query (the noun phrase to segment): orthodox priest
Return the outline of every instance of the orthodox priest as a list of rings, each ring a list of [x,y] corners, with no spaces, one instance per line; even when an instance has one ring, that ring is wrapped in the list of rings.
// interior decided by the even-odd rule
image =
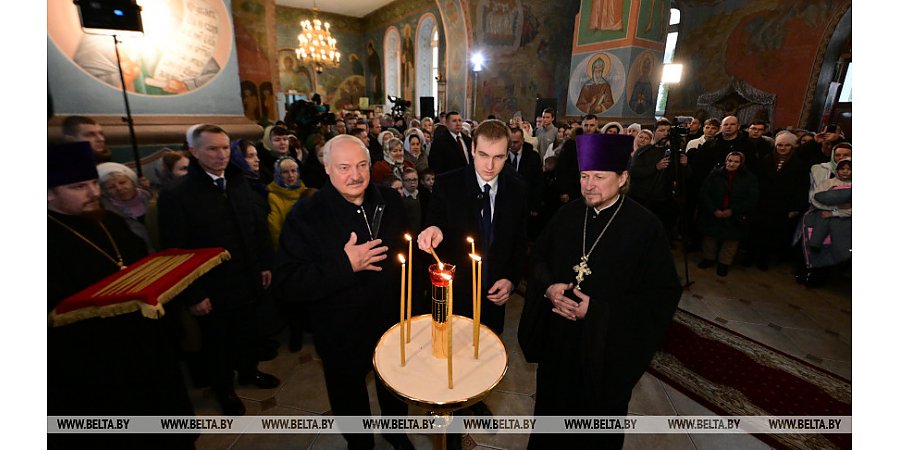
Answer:
[[[49,416],[193,416],[193,409],[175,359],[171,317],[165,316],[157,320],[145,318],[139,311],[108,317],[94,317],[48,329],[47,354],[47,407]],[[48,217],[47,240],[48,311],[53,310],[61,301],[135,262],[148,253],[143,240],[133,233],[121,217],[102,209],[98,176],[90,144],[85,141],[48,147]],[[105,448],[158,449],[194,448],[195,434],[58,434],[48,434],[48,448]]]
[[[544,230],[534,246],[532,272],[517,336],[527,361],[538,364],[535,416],[625,416],[634,386],[647,368],[674,313],[682,291],[664,228],[653,214],[626,196],[629,178],[627,169],[633,138],[626,135],[589,134],[576,137],[583,202],[572,202],[560,209]],[[528,448],[622,448],[624,434],[532,434]]]

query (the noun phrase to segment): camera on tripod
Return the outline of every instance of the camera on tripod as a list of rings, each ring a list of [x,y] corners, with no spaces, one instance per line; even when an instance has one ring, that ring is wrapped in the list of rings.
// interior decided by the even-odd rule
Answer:
[[[393,103],[391,110],[391,115],[395,118],[401,118],[409,107],[410,109],[412,105],[411,100],[407,100],[396,96],[392,96],[388,95],[388,100]]]

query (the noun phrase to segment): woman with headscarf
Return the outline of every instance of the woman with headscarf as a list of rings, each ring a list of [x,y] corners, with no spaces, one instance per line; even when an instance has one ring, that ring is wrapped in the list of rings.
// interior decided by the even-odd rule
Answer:
[[[297,160],[289,155],[278,159],[274,164],[274,180],[267,186],[269,211],[268,218],[269,231],[275,248],[277,249],[281,230],[289,212],[296,202],[308,191],[307,187],[300,178],[300,166]]]
[[[108,162],[97,165],[97,169],[102,195],[102,201],[104,209],[115,213],[124,218],[132,232],[143,239],[148,249],[152,251],[148,231],[145,225],[145,217],[148,211],[152,194],[140,187],[136,173],[128,167],[120,163]]]
[[[386,147],[384,147],[384,159],[375,163],[372,169],[372,182],[377,183],[382,183],[387,175],[391,174],[402,180],[402,171],[404,167],[410,167],[415,168],[413,164],[404,159],[403,143],[398,139],[391,139]]]
[[[727,275],[740,241],[747,237],[746,215],[755,208],[759,195],[757,177],[745,169],[745,156],[739,152],[730,152],[725,158],[725,167],[713,170],[701,186],[697,216],[698,225],[704,237],[702,243],[703,260],[697,266],[705,269],[717,263],[717,274],[723,277]]]
[[[423,134],[420,130],[411,128],[407,131],[407,135],[403,144],[405,161],[413,164],[415,169],[420,172],[428,168],[428,157],[424,149],[424,139]]]
[[[775,137],[775,152],[768,154],[760,161],[759,180],[760,201],[758,207],[758,217],[760,222],[756,232],[751,232],[751,249],[758,268],[765,271],[768,267],[769,257],[773,253],[782,258],[787,257],[793,235],[799,219],[808,206],[807,193],[807,170],[800,159],[794,156],[800,141],[792,132],[782,131]]]
[[[239,139],[232,142],[230,146],[231,150],[230,156],[231,162],[240,168],[243,174],[253,191],[259,194],[260,198],[265,201],[268,192],[265,185],[260,177],[260,157],[256,146],[248,140],[244,139]]]
[[[177,150],[164,149],[161,157],[160,157],[154,170],[156,177],[155,189],[161,189],[169,184],[179,177],[187,174],[187,168],[189,163],[188,152]]]
[[[640,124],[636,123],[633,123],[627,127],[625,131],[625,135],[626,134],[636,137],[639,132],[640,132],[642,128]]]
[[[606,124],[602,127],[600,133],[603,134],[621,134],[623,126],[619,123],[614,121]]]

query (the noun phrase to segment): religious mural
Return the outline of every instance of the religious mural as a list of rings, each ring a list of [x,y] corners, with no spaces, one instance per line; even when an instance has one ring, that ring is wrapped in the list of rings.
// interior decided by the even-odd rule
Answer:
[[[443,21],[446,39],[447,68],[446,68],[448,104],[446,110],[465,111],[468,74],[468,34],[460,0],[438,0],[438,4],[441,11],[441,17]]]
[[[659,41],[663,41],[667,34],[670,9],[670,0],[640,0],[640,7],[638,25],[636,32],[637,37],[650,40]]]
[[[381,60],[376,49],[373,41],[369,40],[367,44],[367,67],[368,71],[367,84],[367,88],[368,92],[372,93],[374,103],[384,103],[384,98],[382,68]]]
[[[643,51],[633,62],[629,71],[627,84],[628,88],[627,90],[628,106],[635,114],[642,115],[651,115],[655,112],[656,92],[659,85],[661,74],[659,59],[658,55],[651,51]]]
[[[415,69],[415,50],[412,32],[412,26],[407,23],[402,27],[402,35],[400,56],[401,86],[402,98],[410,101],[414,101]]]
[[[582,0],[578,24],[577,45],[583,45],[625,38],[629,21],[632,0]]]
[[[244,114],[244,116],[251,120],[258,121],[262,118],[261,114],[259,92],[257,84],[250,80],[242,80],[240,85],[241,87],[241,96]]]
[[[519,48],[522,36],[524,17],[522,6],[520,0],[479,0],[475,16],[476,41],[479,48],[491,48],[493,52],[504,53],[511,53]]]
[[[850,0],[813,0],[802,2],[785,2],[774,0],[726,0],[704,8],[693,8],[690,14],[683,14],[676,57],[680,57],[686,73],[693,74],[670,90],[669,97],[669,110],[692,112],[700,95],[718,91],[735,79],[743,81],[760,90],[775,94],[777,98],[774,109],[775,126],[799,126],[810,79],[816,67],[816,58],[825,47],[834,28],[851,4]]]
[[[624,65],[618,57],[612,54],[603,52],[586,55],[578,55],[573,57],[574,68],[569,83],[569,99],[567,112],[571,115],[580,115],[589,114],[602,115],[611,109],[619,100],[624,90]],[[583,57],[579,63],[574,61]]]
[[[314,92],[313,78],[309,68],[296,59],[296,54],[293,48],[285,48],[278,51],[279,73],[279,79],[282,92],[296,94],[302,94],[310,98]]]
[[[135,94],[156,95],[181,95],[200,89],[218,75],[228,60],[233,48],[232,26],[228,10],[222,0],[166,0],[145,3],[142,14],[144,32],[142,36],[122,37],[119,51],[126,90]],[[101,83],[122,89],[113,38],[109,36],[86,34],[81,29],[76,5],[68,0],[48,0],[48,36],[61,52],[82,70]]]
[[[473,30],[477,48],[483,52],[487,63],[478,78],[477,107],[477,118],[482,119],[491,114],[505,119],[520,111],[529,121],[534,121],[536,98],[557,98],[558,104],[563,105],[568,86],[570,57],[572,49],[571,39],[560,39],[560,36],[572,36],[578,3],[563,4],[536,0],[518,0],[513,3],[517,9],[511,12],[508,24],[514,28],[504,33],[508,37],[511,33],[516,38],[512,40],[498,41],[499,32],[493,31],[494,36],[487,36],[485,27],[488,22],[486,18],[479,18],[485,2],[478,3],[470,2],[470,12],[475,22]]]

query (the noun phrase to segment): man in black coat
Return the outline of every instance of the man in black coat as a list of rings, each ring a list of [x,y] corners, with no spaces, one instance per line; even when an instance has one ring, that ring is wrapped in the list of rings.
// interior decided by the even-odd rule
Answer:
[[[462,134],[462,127],[463,121],[460,113],[452,111],[447,113],[447,128],[450,133],[436,133],[429,151],[429,167],[438,175],[471,164],[470,150],[472,147],[472,139]]]
[[[544,188],[543,166],[541,157],[530,143],[525,142],[522,129],[511,129],[511,133],[507,163],[526,183],[528,191],[529,216],[528,223],[528,235],[530,239],[535,239],[539,231],[536,220],[541,208]]]
[[[211,384],[224,413],[231,415],[242,415],[245,408],[233,389],[234,368],[239,372],[238,382],[266,389],[277,387],[280,381],[275,377],[258,371],[253,345],[256,334],[254,326],[254,302],[270,283],[271,245],[265,217],[257,206],[254,194],[238,167],[229,164],[230,158],[229,137],[223,129],[215,125],[203,124],[194,129],[188,174],[161,192],[158,202],[160,235],[162,248],[192,248],[223,247],[231,253],[231,259],[204,275],[181,295],[198,321],[202,333],[204,358]]]
[[[472,237],[476,242],[476,251],[483,259],[482,322],[499,335],[503,330],[505,305],[520,279],[524,264],[527,239],[525,225],[528,214],[527,186],[506,162],[508,151],[509,129],[499,120],[487,120],[478,126],[474,132],[473,165],[437,176],[426,220],[426,228],[418,237],[418,247],[424,251],[439,247],[442,260],[457,266],[455,278],[461,283],[471,279],[471,266],[468,254],[471,249],[465,238]],[[471,317],[472,302],[470,289],[459,289],[455,294],[454,313]]]
[[[370,158],[364,144],[355,136],[341,135],[331,139],[324,146],[324,160],[329,179],[315,195],[300,200],[291,211],[284,226],[275,260],[273,292],[282,301],[302,304],[308,313],[316,351],[322,359],[328,396],[333,416],[367,416],[371,414],[365,379],[372,368],[372,358],[378,340],[399,316],[399,266],[396,259],[387,257],[406,250],[403,234],[409,231],[401,199],[397,191],[370,183]],[[376,389],[382,414],[400,416],[408,414],[406,404],[393,396],[376,376]],[[343,434],[350,448],[373,448],[373,435]],[[405,435],[389,434],[384,437],[397,448],[413,448]]]

